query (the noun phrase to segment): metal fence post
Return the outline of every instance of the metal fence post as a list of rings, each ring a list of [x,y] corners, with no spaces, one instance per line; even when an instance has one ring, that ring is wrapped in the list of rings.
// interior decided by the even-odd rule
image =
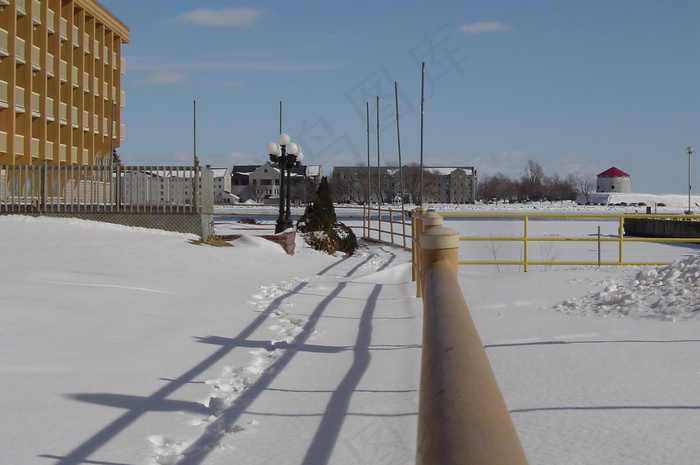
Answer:
[[[113,166],[114,170],[115,194],[115,200],[113,205],[116,205],[116,211],[121,211],[122,203],[122,194],[123,189],[122,182],[122,174],[121,163],[118,161],[116,161]]]
[[[624,235],[624,219],[621,215],[619,218],[618,231],[619,240],[618,245],[618,262],[620,265],[624,263],[623,257]]]
[[[41,160],[40,179],[40,193],[39,208],[39,212],[46,212],[47,188],[47,183],[48,179],[47,170],[47,166],[48,162],[45,160]]]
[[[420,236],[423,232],[421,227],[422,221],[422,216],[426,210],[424,207],[418,207],[413,210],[411,215],[412,255],[412,261],[413,265],[412,270],[412,281],[417,281],[418,277],[419,253],[419,246]]]

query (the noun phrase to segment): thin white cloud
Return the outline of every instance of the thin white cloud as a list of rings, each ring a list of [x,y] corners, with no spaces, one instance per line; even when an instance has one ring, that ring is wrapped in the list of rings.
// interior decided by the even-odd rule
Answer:
[[[229,7],[215,10],[207,8],[200,8],[196,10],[185,12],[181,14],[177,17],[177,21],[188,24],[192,24],[211,27],[234,27],[247,26],[252,24],[263,14],[265,10],[242,7]]]
[[[248,154],[237,151],[233,151],[228,153],[210,154],[206,154],[198,155],[201,165],[210,165],[215,168],[231,168],[232,165],[237,165],[260,164],[260,154]],[[187,160],[176,160],[179,162],[184,162]]]
[[[216,71],[244,71],[248,72],[261,71],[280,72],[284,71],[291,72],[296,72],[314,70],[336,69],[338,66],[325,64],[303,63],[265,62],[192,62],[190,63],[181,63],[173,65],[185,69]]]
[[[460,31],[465,33],[474,34],[492,32],[498,32],[507,31],[511,29],[510,25],[500,22],[478,22],[480,23],[465,24],[459,27]]]
[[[243,82],[239,81],[220,81],[216,83],[217,88],[218,87],[223,87],[221,88],[232,87],[243,86],[244,84]]]
[[[156,85],[175,84],[181,82],[185,80],[185,75],[183,72],[170,70],[159,70],[150,74],[144,79],[137,82],[137,84],[146,85]]]
[[[509,177],[519,177],[523,169],[526,165],[528,158],[527,153],[522,150],[516,150],[511,152],[499,152],[493,155],[477,157],[472,160],[470,165],[475,166],[481,175],[493,175],[501,173]]]
[[[162,63],[164,62],[154,60],[151,62],[144,61],[131,65],[131,69],[143,71],[155,70],[148,78],[165,80],[174,79],[180,74],[180,80],[184,79],[183,73],[175,71],[161,71],[165,68],[170,70],[205,71],[214,72],[219,71],[260,72],[299,72],[321,70],[329,70],[341,68],[341,65],[313,63],[267,62],[226,62],[222,61],[184,62]]]

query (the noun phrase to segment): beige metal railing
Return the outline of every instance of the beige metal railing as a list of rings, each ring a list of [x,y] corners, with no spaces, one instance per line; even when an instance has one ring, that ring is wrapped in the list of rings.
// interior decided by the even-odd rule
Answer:
[[[527,465],[527,460],[496,379],[460,288],[457,277],[457,252],[460,240],[456,231],[439,226],[440,220],[422,212],[413,215],[419,222],[432,221],[431,227],[422,234],[416,248],[420,254],[418,283],[423,300],[423,333],[416,464],[421,465],[445,464],[476,465],[480,464],[499,465]]]
[[[409,230],[411,223],[407,220],[408,214],[406,210],[380,206],[376,207],[367,206],[363,206],[363,219],[362,234],[363,238],[375,241],[384,242],[404,248],[406,250],[412,248],[411,240],[412,236]]]
[[[528,265],[601,265],[656,264],[652,262],[626,262],[623,255],[624,242],[698,242],[698,238],[632,238],[624,236],[624,219],[629,218],[670,218],[679,219],[678,215],[648,215],[544,214],[449,214],[444,217],[483,217],[523,221],[522,237],[460,237],[456,231],[442,227],[443,217],[420,207],[412,212],[413,278],[416,282],[417,297],[423,297],[423,334],[416,464],[421,465],[435,464],[498,465],[527,464],[527,460],[459,285],[457,270],[459,264],[520,264],[526,272]],[[618,247],[618,260],[605,262],[599,257],[597,261],[575,261],[531,260],[528,251],[529,242],[615,242]],[[603,219],[617,222],[617,236],[602,238],[599,230],[597,237],[531,236],[527,223],[531,218],[546,219]],[[458,260],[459,244],[464,241],[521,241],[524,249],[521,261],[476,261]],[[700,216],[683,215],[680,220],[698,220]]]

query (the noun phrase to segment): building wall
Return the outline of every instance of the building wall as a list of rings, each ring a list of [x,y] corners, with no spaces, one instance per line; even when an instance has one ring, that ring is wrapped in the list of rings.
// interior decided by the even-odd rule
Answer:
[[[225,169],[216,168],[212,170],[214,174],[213,182],[214,192],[214,203],[233,203],[235,198],[231,195],[232,189],[232,178],[227,168]]]
[[[434,200],[426,197],[426,201],[431,202],[457,204],[474,203],[475,198],[472,187],[473,186],[472,177],[462,169],[457,168],[448,174],[444,174],[440,175],[438,188]]]
[[[232,169],[232,179],[230,192],[239,198],[242,203],[251,200],[257,202],[262,202],[266,196],[279,196],[280,192],[280,171],[272,165],[269,161],[262,165],[246,165],[234,166]],[[316,165],[305,165],[298,168],[293,168],[291,177],[293,183],[302,177],[312,180],[316,183],[318,183],[322,174],[321,166]]]
[[[119,146],[124,137],[124,127],[120,122],[125,100],[121,85],[124,63],[121,46],[128,41],[129,29],[95,0],[0,0],[0,96],[0,164],[33,165],[45,160],[52,165],[98,165],[111,163],[111,150]]]
[[[455,204],[474,203],[476,199],[477,175],[475,167],[424,167],[424,173],[435,176],[426,176],[426,188],[424,194],[426,203],[451,203]],[[364,166],[336,166],[333,170],[333,179],[353,183],[357,186],[362,185],[363,190],[367,189],[368,168]],[[390,202],[400,195],[399,169],[392,167],[380,167],[383,201]],[[377,167],[371,167],[373,181],[376,185]],[[343,198],[339,198],[335,201],[347,201],[347,195],[341,194]],[[374,187],[371,201],[376,201]],[[408,187],[405,194],[410,193]],[[361,198],[367,198],[365,193]]]
[[[596,192],[615,193],[631,193],[631,182],[629,177],[597,177],[597,185]]]
[[[250,174],[250,184],[253,189],[252,199],[256,201],[261,201],[268,196],[280,196],[280,171],[269,163],[265,163]]]

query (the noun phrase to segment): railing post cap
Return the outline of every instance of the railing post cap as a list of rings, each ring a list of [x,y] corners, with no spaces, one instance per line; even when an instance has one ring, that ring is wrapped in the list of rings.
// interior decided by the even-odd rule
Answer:
[[[419,214],[423,214],[427,211],[426,207],[421,206],[416,208],[415,207],[415,212]]]
[[[433,211],[429,211],[424,215],[423,224],[426,226],[442,226],[443,222],[443,217]]]
[[[445,249],[455,249],[459,247],[459,233],[453,229],[439,226],[427,230],[421,237],[421,247],[426,250]]]

